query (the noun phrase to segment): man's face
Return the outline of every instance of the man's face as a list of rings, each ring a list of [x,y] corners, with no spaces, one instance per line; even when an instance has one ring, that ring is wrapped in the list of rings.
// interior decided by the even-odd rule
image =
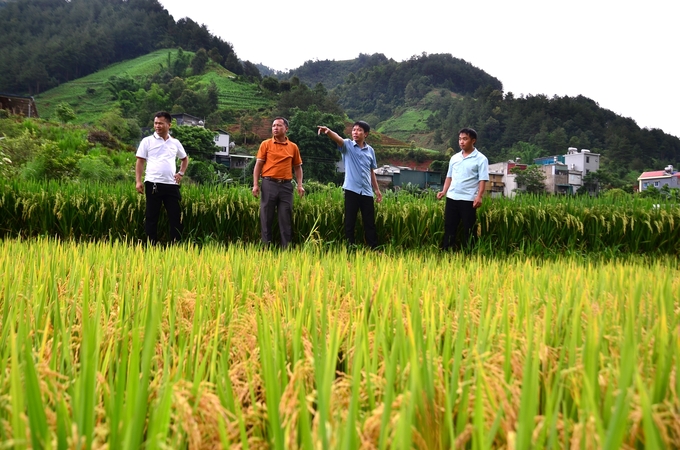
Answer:
[[[286,133],[288,128],[286,126],[283,120],[279,119],[275,119],[272,125],[272,132],[273,136],[277,138],[281,138],[285,136]]]
[[[469,135],[465,133],[461,133],[459,136],[459,146],[465,153],[469,153],[473,151],[476,140],[471,138],[470,137]]]
[[[363,128],[358,125],[355,125],[352,130],[352,137],[354,141],[358,142],[362,142],[364,141],[366,137],[366,133]]]
[[[154,118],[154,128],[156,132],[159,136],[163,137],[167,136],[170,128],[170,123],[163,117],[158,117]]]

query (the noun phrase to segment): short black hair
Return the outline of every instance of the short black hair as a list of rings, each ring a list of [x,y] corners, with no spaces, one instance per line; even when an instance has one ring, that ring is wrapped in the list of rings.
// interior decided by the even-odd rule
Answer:
[[[289,123],[287,119],[283,117],[279,116],[278,116],[273,119],[272,124],[277,120],[282,120],[287,129],[288,127],[289,129]]]
[[[458,134],[466,134],[472,139],[477,140],[477,133],[474,129],[465,127],[461,129]]]
[[[353,125],[352,127],[357,126],[361,127],[364,131],[365,133],[369,133],[370,131],[370,126],[367,122],[363,121],[356,121]]]
[[[169,112],[164,111],[160,111],[156,113],[155,112],[154,118],[162,118],[166,119],[169,124],[173,123],[172,122],[172,117]]]

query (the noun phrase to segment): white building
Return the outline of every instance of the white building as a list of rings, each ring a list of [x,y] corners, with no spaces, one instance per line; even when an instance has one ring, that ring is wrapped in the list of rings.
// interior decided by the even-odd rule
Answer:
[[[215,145],[219,148],[215,155],[225,156],[229,156],[230,142],[230,136],[227,132],[220,129],[215,130],[216,134],[217,133],[214,139],[215,141]]]
[[[490,180],[487,183],[486,192],[493,197],[499,196],[514,197],[515,191],[518,187],[515,174],[510,173],[510,170],[517,167],[523,170],[527,168],[527,164],[521,164],[516,161],[504,161],[506,162],[495,163],[488,166]]]
[[[600,167],[600,154],[590,152],[588,149],[582,149],[580,153],[576,148],[570,146],[566,155],[564,155],[564,163],[567,164],[569,171],[576,171],[581,172],[582,176],[586,176],[588,173],[597,171]]]

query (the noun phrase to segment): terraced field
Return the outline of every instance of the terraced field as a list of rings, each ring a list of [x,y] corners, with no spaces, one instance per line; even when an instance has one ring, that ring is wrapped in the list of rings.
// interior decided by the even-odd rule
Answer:
[[[139,78],[153,75],[162,66],[167,66],[168,52],[175,58],[178,50],[170,49],[163,49],[132,60],[114,64],[98,72],[64,84],[38,95],[36,101],[39,113],[45,119],[53,116],[57,105],[63,102],[69,104],[74,110],[77,116],[75,122],[83,124],[96,122],[100,116],[115,106],[109,91],[106,88],[106,82],[112,76],[121,76],[126,74],[134,78]],[[237,81],[233,73],[221,67],[212,65],[205,74],[187,79],[189,83],[206,84],[213,80],[220,90],[219,107],[236,110],[258,110],[272,106],[274,101],[266,97],[254,84]]]

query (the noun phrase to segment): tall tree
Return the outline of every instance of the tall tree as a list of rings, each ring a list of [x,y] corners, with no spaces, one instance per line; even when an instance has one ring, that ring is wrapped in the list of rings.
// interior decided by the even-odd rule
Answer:
[[[288,134],[289,138],[299,146],[302,157],[305,179],[312,179],[321,182],[329,182],[334,180],[336,176],[336,164],[340,159],[340,155],[334,143],[324,135],[319,136],[317,132],[317,126],[322,125],[327,126],[340,134],[344,134],[344,119],[340,116],[322,112],[314,105],[305,110],[295,109],[290,120],[290,126]]]

